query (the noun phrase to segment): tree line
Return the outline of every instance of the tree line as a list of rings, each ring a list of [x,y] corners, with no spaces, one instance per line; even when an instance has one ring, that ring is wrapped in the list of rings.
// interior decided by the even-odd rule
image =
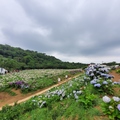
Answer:
[[[73,69],[84,68],[88,65],[84,63],[65,62],[64,62],[58,59],[53,56],[46,55],[45,53],[40,53],[36,51],[29,50],[25,50],[21,48],[17,47],[13,47],[9,45],[6,45],[0,44],[0,67],[2,67],[8,70],[17,70],[34,69]]]

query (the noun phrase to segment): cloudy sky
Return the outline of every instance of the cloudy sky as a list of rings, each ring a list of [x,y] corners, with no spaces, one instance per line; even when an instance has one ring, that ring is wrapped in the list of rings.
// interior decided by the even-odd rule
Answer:
[[[63,61],[76,62],[88,63],[93,62],[101,63],[102,62],[111,62],[113,61],[120,62],[120,0],[0,0],[0,44],[7,44],[16,47],[37,51],[41,53],[45,53],[48,55],[54,56],[59,59]]]

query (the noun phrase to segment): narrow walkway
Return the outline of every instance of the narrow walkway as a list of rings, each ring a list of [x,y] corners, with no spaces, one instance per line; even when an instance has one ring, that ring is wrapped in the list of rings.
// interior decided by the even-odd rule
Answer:
[[[32,97],[35,96],[40,95],[55,87],[57,87],[73,79],[74,78],[78,77],[81,73],[80,74],[73,77],[71,77],[63,81],[62,81],[59,83],[45,89],[46,90],[41,90],[41,91],[30,96],[23,99],[17,101],[18,104],[24,102],[28,100]],[[15,101],[12,103],[11,103],[7,105],[13,106],[16,101]],[[2,105],[0,108],[1,111],[2,109],[2,107],[6,105]]]

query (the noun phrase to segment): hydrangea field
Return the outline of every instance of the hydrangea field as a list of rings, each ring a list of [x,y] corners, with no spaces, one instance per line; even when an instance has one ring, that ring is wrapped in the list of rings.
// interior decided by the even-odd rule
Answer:
[[[13,120],[13,118],[16,120],[67,120],[97,120],[95,119],[102,120],[119,120],[120,118],[120,92],[118,92],[118,93],[114,91],[114,88],[118,88],[118,90],[120,86],[120,82],[113,82],[113,80],[114,76],[110,75],[108,69],[98,64],[88,66],[85,70],[85,73],[58,87],[53,88],[42,95],[32,97],[31,99],[23,103],[19,104],[15,103],[14,107],[10,106],[5,106],[0,112],[0,119],[3,120]]]
[[[68,75],[69,77],[73,74],[75,74],[80,71],[78,70],[71,70],[55,69],[42,69],[38,70],[26,70],[18,72],[15,72],[3,75],[0,76],[0,91],[2,91],[8,88],[12,88],[21,89],[22,92],[26,92],[33,91],[44,88],[57,83],[58,81],[58,79],[60,79],[59,81],[66,78]]]
[[[42,69],[44,70],[40,69],[42,70],[26,70],[18,72],[14,72],[9,74],[7,74],[0,76],[1,78],[0,85],[1,87],[6,85],[7,84],[11,82],[24,81],[26,83],[30,83],[37,80],[37,79],[42,78],[46,76],[51,76],[52,78],[52,76],[60,74],[65,72],[65,70],[60,70],[54,69],[56,70],[51,69],[53,70],[47,69]]]

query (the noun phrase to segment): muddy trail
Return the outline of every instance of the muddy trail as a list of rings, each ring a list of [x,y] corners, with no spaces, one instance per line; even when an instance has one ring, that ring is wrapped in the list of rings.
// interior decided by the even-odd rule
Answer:
[[[34,92],[26,94],[23,94],[19,91],[21,90],[17,90],[13,89],[13,93],[14,92],[18,95],[14,96],[10,96],[8,93],[4,92],[1,92],[0,95],[0,110],[1,110],[3,106],[8,105],[14,105],[15,102],[20,103],[25,101],[29,99],[34,96],[42,94],[49,90],[53,88],[61,85],[73,79],[74,78],[75,78],[81,74],[80,72],[80,74],[73,77],[71,77],[58,83],[58,84],[53,85],[47,88],[41,89],[43,90],[38,90]],[[114,75],[114,77],[113,81],[118,81],[116,82],[120,81],[120,74],[118,74],[114,71],[110,72],[111,75]]]
[[[114,81],[119,82],[120,80],[120,74],[116,73],[115,69],[114,71],[111,71],[110,74],[114,76],[113,82]]]
[[[59,82],[59,83],[56,84],[46,88],[39,90],[36,91],[31,93],[25,94],[21,93],[19,89],[17,90],[13,89],[12,91],[16,93],[17,95],[16,96],[12,96],[5,92],[0,92],[0,110],[1,110],[3,106],[8,105],[9,105],[13,106],[15,102],[20,103],[25,101],[29,99],[34,96],[42,94],[51,89],[55,87],[57,87],[73,79],[74,78],[79,77],[77,76],[81,75],[81,73],[78,75],[74,75],[76,76],[71,77]]]

